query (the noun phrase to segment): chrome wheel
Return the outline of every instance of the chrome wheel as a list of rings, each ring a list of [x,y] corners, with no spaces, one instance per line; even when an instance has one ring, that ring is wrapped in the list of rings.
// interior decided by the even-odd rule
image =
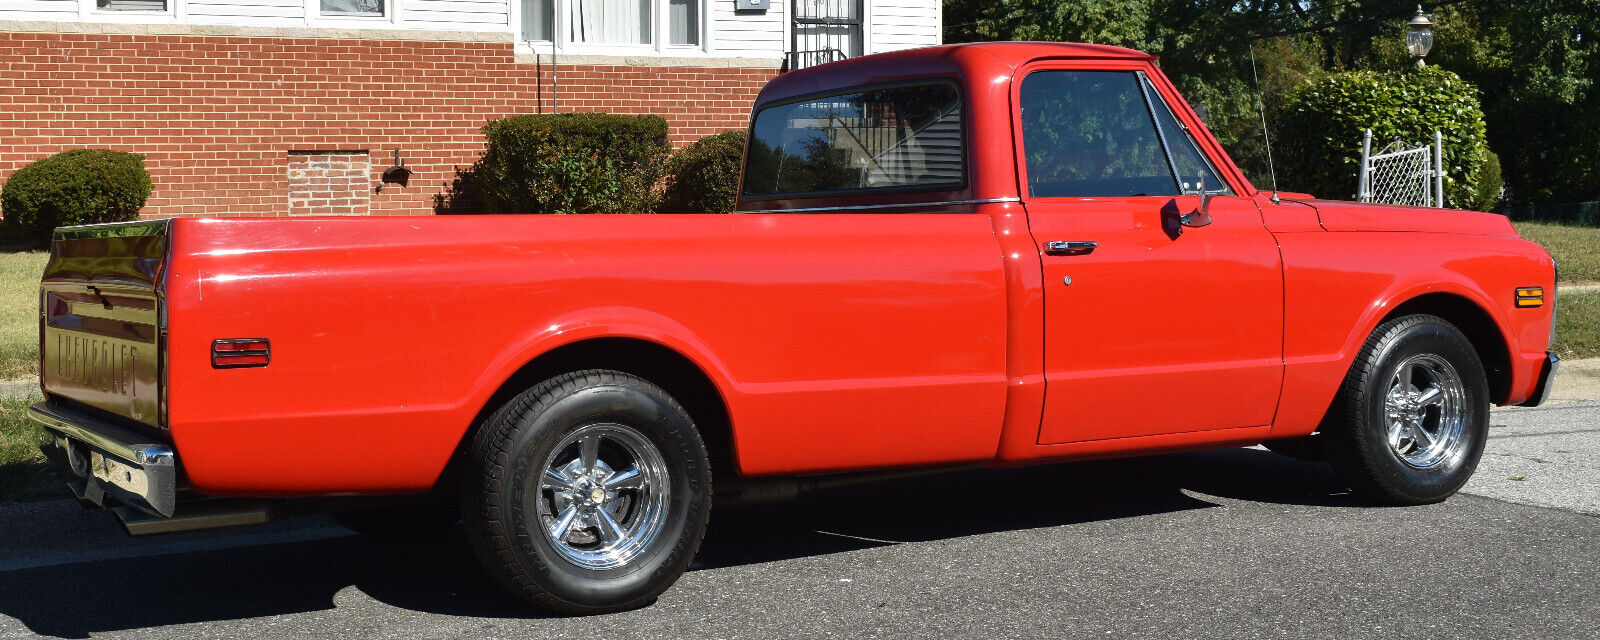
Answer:
[[[667,517],[670,494],[667,467],[659,450],[639,431],[621,424],[608,423],[584,425],[565,437],[546,459],[537,490],[524,494],[537,497],[540,528],[557,552],[568,562],[586,569],[608,569],[624,565],[649,548],[661,532]]]
[[[1450,363],[1433,354],[1418,354],[1402,360],[1391,380],[1385,401],[1385,413],[1388,446],[1401,461],[1414,468],[1426,469],[1460,457],[1465,451],[1463,434],[1467,411],[1465,388],[1460,376]]]

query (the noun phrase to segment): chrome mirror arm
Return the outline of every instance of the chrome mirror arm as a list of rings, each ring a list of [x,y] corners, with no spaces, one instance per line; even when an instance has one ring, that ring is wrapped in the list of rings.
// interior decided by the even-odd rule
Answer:
[[[1209,213],[1209,206],[1214,193],[1206,189],[1203,173],[1197,179],[1197,188],[1193,191],[1184,190],[1183,195],[1199,195],[1200,203],[1196,211],[1179,216],[1179,223],[1186,227],[1202,227],[1211,224],[1212,219]]]

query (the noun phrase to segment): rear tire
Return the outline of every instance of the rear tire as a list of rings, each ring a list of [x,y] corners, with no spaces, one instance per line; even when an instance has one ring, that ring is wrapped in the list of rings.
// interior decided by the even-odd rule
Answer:
[[[1394,319],[1380,325],[1366,341],[1335,399],[1322,428],[1325,449],[1336,472],[1349,487],[1365,497],[1387,504],[1413,505],[1440,502],[1459,490],[1474,472],[1486,444],[1489,406],[1489,396],[1484,367],[1471,344],[1461,332],[1440,317],[1418,314]]]
[[[482,425],[469,447],[470,465],[462,485],[463,518],[471,545],[491,575],[512,592],[548,610],[575,615],[626,610],[649,604],[681,576],[698,548],[708,522],[711,500],[711,477],[705,447],[686,411],[660,388],[638,377],[616,371],[586,370],[548,379],[513,398]]]

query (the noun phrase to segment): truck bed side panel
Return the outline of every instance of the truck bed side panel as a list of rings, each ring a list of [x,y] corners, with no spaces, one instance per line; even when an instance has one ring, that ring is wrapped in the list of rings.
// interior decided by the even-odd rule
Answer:
[[[285,495],[421,490],[431,485],[488,397],[513,371],[543,351],[584,337],[621,336],[649,339],[679,350],[704,368],[723,393],[732,417],[737,458],[743,472],[756,474],[985,460],[994,457],[1005,401],[1005,303],[1000,252],[988,216],[963,214],[787,215],[493,216],[360,219],[179,220],[169,287],[170,417],[173,435],[194,486],[209,493]],[[272,340],[272,362],[263,368],[212,369],[208,350],[215,339],[264,337]]]

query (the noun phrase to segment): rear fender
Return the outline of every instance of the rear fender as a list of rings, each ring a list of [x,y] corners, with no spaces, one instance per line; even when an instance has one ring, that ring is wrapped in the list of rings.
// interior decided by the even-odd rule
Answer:
[[[619,306],[576,310],[540,323],[526,332],[501,352],[474,384],[470,405],[483,407],[480,418],[493,409],[491,402],[514,376],[539,357],[566,346],[589,340],[604,338],[623,338],[650,342],[671,350],[687,359],[707,376],[726,405],[735,386],[724,364],[713,355],[714,351],[693,331],[670,317],[643,309]],[[463,424],[457,438],[464,437],[473,424]],[[731,425],[736,446],[738,429]],[[729,405],[730,423],[734,412]]]

